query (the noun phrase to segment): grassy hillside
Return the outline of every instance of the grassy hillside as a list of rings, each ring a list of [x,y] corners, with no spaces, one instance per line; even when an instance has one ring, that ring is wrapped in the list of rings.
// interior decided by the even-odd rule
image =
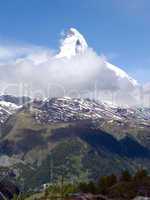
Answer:
[[[21,161],[19,164],[18,162],[13,166],[17,171],[17,182],[27,189],[33,189],[39,187],[43,184],[50,181],[55,182],[63,175],[66,181],[74,181],[72,182],[87,180],[96,180],[99,176],[114,173],[119,174],[123,169],[127,169],[132,172],[142,166],[150,170],[150,151],[148,147],[141,142],[141,143],[133,137],[133,133],[125,135],[119,139],[114,135],[117,133],[110,133],[93,126],[93,124],[89,121],[69,123],[38,124],[33,117],[34,113],[27,110],[23,110],[9,118],[3,129],[0,145],[0,154],[9,156]],[[147,135],[143,135],[144,139],[148,137]],[[140,142],[142,137],[141,134]]]

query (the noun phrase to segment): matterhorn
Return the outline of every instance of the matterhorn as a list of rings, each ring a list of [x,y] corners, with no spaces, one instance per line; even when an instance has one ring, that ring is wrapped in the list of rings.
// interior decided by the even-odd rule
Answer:
[[[55,57],[55,58],[60,59],[69,59],[75,56],[83,54],[87,51],[88,47],[89,48],[85,38],[84,37],[78,30],[74,28],[70,28],[67,32],[65,37],[61,42],[60,51]],[[116,77],[116,80],[121,81],[124,83],[126,83],[131,87],[135,88],[135,87],[139,86],[138,82],[126,73],[125,71],[118,67],[104,60],[104,71],[108,71],[108,75],[109,73],[114,74],[112,75]]]

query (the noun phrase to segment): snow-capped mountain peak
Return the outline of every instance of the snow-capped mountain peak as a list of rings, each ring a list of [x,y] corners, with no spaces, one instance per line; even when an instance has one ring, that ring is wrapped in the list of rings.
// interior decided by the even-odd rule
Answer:
[[[88,45],[84,37],[79,31],[74,28],[70,28],[67,32],[67,33],[64,39],[61,43],[60,50],[59,54],[58,54],[54,57],[58,59],[61,58],[65,58],[69,59],[74,56],[85,53],[88,47]],[[125,71],[118,67],[104,60],[103,62],[104,66],[104,71],[107,70],[108,74],[108,78],[109,76],[109,72],[115,76],[116,76],[116,80],[121,81],[122,84],[125,85],[129,85],[134,88],[138,87],[139,85],[137,81],[130,76]]]
[[[84,37],[78,32],[80,31],[78,31],[74,28],[70,28],[66,35],[65,39],[61,42],[60,52],[59,53],[56,57],[57,58],[72,58],[70,57],[74,56],[78,54],[81,54],[85,52],[88,46],[86,41]]]

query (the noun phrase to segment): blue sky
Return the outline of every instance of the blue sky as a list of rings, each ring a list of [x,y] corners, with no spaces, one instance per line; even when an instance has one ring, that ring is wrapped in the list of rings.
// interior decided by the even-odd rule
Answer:
[[[112,63],[120,66],[135,78],[142,83],[149,82],[150,72],[150,1],[148,0],[0,0],[0,41],[19,43],[31,44],[48,47],[52,49],[57,49],[59,45],[60,32],[69,28],[70,27],[76,27],[84,35],[88,43],[97,53],[106,55]]]

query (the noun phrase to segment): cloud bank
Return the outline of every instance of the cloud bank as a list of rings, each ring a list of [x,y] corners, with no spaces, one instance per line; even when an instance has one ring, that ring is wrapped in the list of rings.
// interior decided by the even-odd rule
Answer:
[[[96,54],[92,49],[88,49],[84,54],[75,56],[69,59],[56,59],[55,56],[51,50],[46,48],[33,46],[27,46],[23,47],[17,46],[14,47],[10,46],[0,46],[0,86],[1,94],[5,93],[9,94],[20,95],[18,96],[26,95],[34,97],[39,97],[44,98],[49,97],[64,96],[87,97],[94,99],[100,100],[104,100],[108,102],[116,103],[120,105],[126,105],[139,104],[141,97],[139,94],[141,92],[139,88],[135,88],[130,84],[128,80],[116,77],[116,74],[105,66],[105,58]]]

